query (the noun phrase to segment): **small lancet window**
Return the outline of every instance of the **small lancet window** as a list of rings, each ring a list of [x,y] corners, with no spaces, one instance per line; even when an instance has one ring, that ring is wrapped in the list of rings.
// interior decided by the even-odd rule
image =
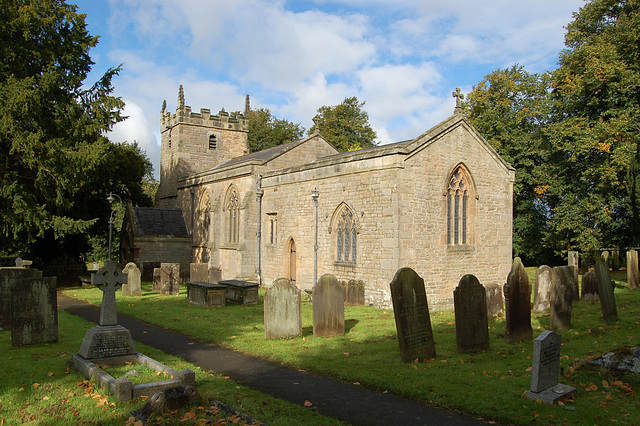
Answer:
[[[217,139],[215,134],[211,134],[209,137],[209,149],[212,150],[217,149]]]
[[[232,189],[227,206],[228,214],[227,223],[228,221],[228,243],[238,243],[239,235],[239,200],[237,192]]]
[[[466,245],[468,242],[468,220],[469,198],[469,184],[467,175],[461,165],[455,171],[452,175],[449,182],[447,192],[447,243],[450,245]]]

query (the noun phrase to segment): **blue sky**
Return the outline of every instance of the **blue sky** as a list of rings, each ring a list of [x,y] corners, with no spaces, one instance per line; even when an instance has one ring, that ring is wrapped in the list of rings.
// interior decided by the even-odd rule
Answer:
[[[275,116],[299,123],[308,130],[319,106],[340,104],[346,97],[355,96],[362,101],[381,144],[414,138],[453,113],[455,101],[450,95],[457,86],[466,94],[490,72],[518,63],[530,72],[543,72],[557,68],[558,55],[564,47],[565,27],[583,4],[584,0],[310,0],[304,1],[250,0],[67,0],[78,5],[79,12],[86,14],[89,33],[100,36],[100,42],[90,53],[95,64],[86,84],[93,84],[108,68],[123,64],[121,74],[114,79],[115,93],[126,102],[125,114],[130,118],[116,126],[109,136],[114,142],[137,141],[146,152],[159,174],[159,117],[163,100],[167,101],[168,110],[175,113],[179,84],[184,86],[186,104],[195,111],[208,107],[212,112],[244,110],[244,95],[250,94],[252,108],[269,108]]]

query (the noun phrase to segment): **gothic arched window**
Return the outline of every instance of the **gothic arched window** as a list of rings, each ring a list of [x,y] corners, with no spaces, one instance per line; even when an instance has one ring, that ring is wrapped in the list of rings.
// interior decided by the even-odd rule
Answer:
[[[447,191],[447,244],[452,245],[464,245],[468,244],[468,229],[469,205],[471,186],[470,179],[468,173],[462,165],[459,165],[450,176]]]
[[[357,259],[357,229],[354,215],[351,209],[347,206],[343,205],[337,216],[336,229],[336,262],[344,262],[355,263]]]
[[[238,243],[239,237],[239,199],[237,191],[233,187],[229,192],[228,201],[226,206],[227,212],[227,220],[228,242],[231,243]]]

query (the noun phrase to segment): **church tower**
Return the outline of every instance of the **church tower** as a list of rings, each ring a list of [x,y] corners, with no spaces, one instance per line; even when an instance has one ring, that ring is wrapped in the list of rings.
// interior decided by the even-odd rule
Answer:
[[[229,113],[223,109],[216,115],[212,115],[209,109],[202,108],[199,113],[192,112],[191,107],[185,105],[184,92],[181,84],[179,89],[177,110],[175,114],[168,113],[164,100],[161,113],[161,157],[160,182],[156,197],[156,207],[167,208],[177,208],[178,180],[187,176],[210,169],[223,162],[249,153],[248,136],[248,123],[249,99],[247,94],[244,114],[239,112]]]

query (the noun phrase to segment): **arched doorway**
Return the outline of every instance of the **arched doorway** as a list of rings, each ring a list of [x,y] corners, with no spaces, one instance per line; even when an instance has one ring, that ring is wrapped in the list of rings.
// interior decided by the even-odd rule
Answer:
[[[289,254],[289,260],[288,262],[289,266],[288,271],[288,277],[291,282],[295,284],[297,273],[297,268],[296,247],[294,239],[290,239],[288,252]]]

